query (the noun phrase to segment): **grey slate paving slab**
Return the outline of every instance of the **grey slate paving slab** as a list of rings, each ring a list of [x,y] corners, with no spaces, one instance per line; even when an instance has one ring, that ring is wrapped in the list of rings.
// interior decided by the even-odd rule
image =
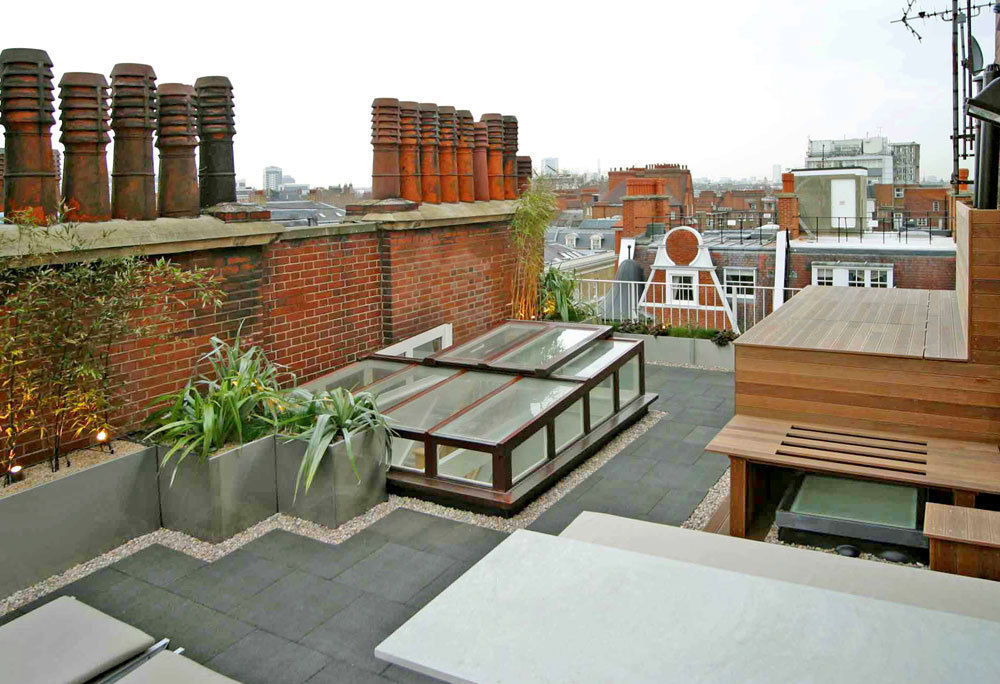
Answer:
[[[343,610],[310,632],[301,639],[302,644],[352,665],[377,673],[382,672],[389,664],[374,657],[374,650],[376,646],[417,612],[416,607],[390,601],[374,595],[365,593]]]
[[[712,426],[713,427],[699,425],[686,436],[683,441],[704,447],[712,440],[719,431],[720,428]]]
[[[390,542],[371,555],[337,576],[337,581],[355,588],[378,595],[389,600],[405,603],[452,565],[452,559]]]
[[[358,589],[345,584],[325,579],[300,571],[295,570],[229,612],[239,620],[247,622],[286,639],[296,641],[354,601],[361,594]]]
[[[398,509],[367,528],[366,532],[382,537],[388,540],[420,550],[429,550],[435,534],[441,534],[451,529],[456,523],[452,521],[432,515],[407,509]]]
[[[428,603],[474,565],[479,559],[467,561],[457,561],[434,580],[407,601],[408,605],[421,608]]]
[[[367,670],[353,666],[347,663],[333,659],[321,670],[308,680],[307,684],[385,684],[390,681],[379,675]]]
[[[607,480],[615,480],[631,482],[641,481],[646,474],[658,462],[654,459],[630,454],[621,453],[599,469],[595,474]]]
[[[635,483],[611,480],[603,480],[578,499],[576,503],[584,510],[600,512],[634,518],[643,516],[656,505],[666,492],[666,488],[659,485],[640,482]]]
[[[168,590],[220,611],[229,611],[248,598],[259,592],[293,571],[291,567],[239,549],[214,562],[197,569],[169,586]]]
[[[247,684],[301,684],[309,680],[329,663],[330,659],[323,654],[266,632],[258,630],[248,635],[211,659],[207,664],[210,669]]]
[[[158,586],[167,586],[205,564],[204,562],[186,554],[158,544],[154,544],[115,563],[111,567],[136,578]]]
[[[329,544],[282,530],[273,530],[243,547],[246,552],[299,569],[326,579],[331,579],[375,551],[387,542],[385,538],[365,530],[353,536],[341,544]]]

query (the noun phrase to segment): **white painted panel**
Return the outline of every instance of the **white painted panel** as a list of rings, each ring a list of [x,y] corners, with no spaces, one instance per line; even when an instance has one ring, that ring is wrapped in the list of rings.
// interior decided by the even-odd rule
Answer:
[[[848,179],[830,179],[832,227],[851,228],[856,227],[856,186],[855,181]]]

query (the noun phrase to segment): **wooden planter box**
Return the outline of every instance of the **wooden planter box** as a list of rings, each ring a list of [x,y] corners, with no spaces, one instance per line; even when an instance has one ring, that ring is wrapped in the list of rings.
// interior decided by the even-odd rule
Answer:
[[[63,477],[0,499],[0,583],[0,596],[5,596],[102,554],[134,538],[160,528],[157,476],[157,455],[155,446],[147,448],[75,471]]]
[[[209,542],[219,542],[243,531],[277,512],[277,503],[275,481],[275,437],[269,436],[235,448],[215,454],[204,460],[192,455],[184,459],[174,477],[175,465],[169,461],[159,472],[161,505],[163,526]],[[158,447],[161,460],[166,448]]]
[[[386,501],[386,479],[387,469],[384,463],[382,431],[368,431],[353,438],[352,445],[358,472],[362,478],[360,484],[348,458],[343,440],[332,444],[315,475],[307,494],[302,483],[296,496],[296,480],[307,443],[303,440],[280,436],[276,438],[276,466],[278,510],[283,513],[334,528],[366,512],[379,503]]]
[[[702,339],[620,333],[616,333],[617,337],[644,340],[644,357],[647,362],[678,365],[692,365],[715,368],[734,369],[734,349],[732,344],[720,347],[710,340]]]

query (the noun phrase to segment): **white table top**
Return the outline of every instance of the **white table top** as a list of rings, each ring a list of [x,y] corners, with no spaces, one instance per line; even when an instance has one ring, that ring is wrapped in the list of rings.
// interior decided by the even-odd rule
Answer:
[[[376,648],[377,658],[452,682],[840,682],[846,680],[892,682],[997,681],[1000,676],[1000,624],[992,621],[802,585],[526,531],[518,530]]]

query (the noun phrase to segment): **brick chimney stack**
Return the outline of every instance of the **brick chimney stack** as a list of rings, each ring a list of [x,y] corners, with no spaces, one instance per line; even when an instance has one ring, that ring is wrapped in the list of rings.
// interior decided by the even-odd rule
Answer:
[[[399,102],[400,110],[400,146],[399,159],[400,181],[400,195],[404,199],[419,203],[422,199],[420,155],[420,128],[419,107],[418,103],[410,101]]]
[[[793,173],[782,173],[782,191],[777,195],[778,203],[778,219],[779,229],[787,231],[789,239],[798,239],[800,233],[799,216],[799,201],[795,191],[795,178]]]
[[[153,132],[156,126],[157,94],[155,83],[156,77],[151,65],[122,63],[114,65],[111,73],[112,95],[112,129],[116,132],[112,168],[112,214],[115,219],[150,220],[157,216],[153,166]]]
[[[476,200],[476,190],[474,174],[475,123],[472,113],[468,110],[458,110],[456,114],[458,129],[458,146],[456,155],[457,159],[459,196],[460,202],[472,202]]]
[[[222,203],[236,203],[236,186],[233,141],[235,131],[233,88],[229,79],[224,76],[199,77],[195,82],[197,114],[197,129],[199,140],[199,170],[198,177],[201,207],[206,208]]]
[[[177,83],[166,83],[159,87],[159,113],[157,125],[157,145],[159,156],[158,214],[162,217],[188,217],[197,216],[199,212],[199,195],[195,162],[195,149],[198,145],[196,129],[195,89],[189,85]]]
[[[473,160],[475,196],[475,201],[485,201],[490,199],[490,188],[488,146],[488,131],[486,122],[474,122],[474,156]]]
[[[376,98],[372,104],[373,183],[372,194],[373,199],[378,200],[400,197],[400,169],[399,165],[400,145],[400,102],[394,98]]]
[[[433,204],[439,204],[441,200],[441,182],[439,160],[439,123],[437,105],[432,103],[421,103],[419,107],[421,136],[420,151],[420,157],[422,197],[423,202]]]
[[[503,164],[504,142],[503,117],[495,112],[481,115],[481,122],[485,123],[487,130],[487,153],[489,200],[504,200],[504,168]]]
[[[56,215],[58,211],[58,191],[52,151],[51,126],[55,123],[53,113],[52,61],[44,50],[25,48],[8,48],[0,52],[0,120],[5,130],[6,163],[4,211],[8,219],[15,212],[27,210],[41,223]]]
[[[108,221],[111,217],[111,209],[106,149],[110,141],[109,130],[110,110],[108,100],[108,83],[103,75],[98,73],[66,72],[60,80],[61,140],[65,150],[62,196],[66,205],[66,219],[70,221],[87,222]]]
[[[516,116],[504,115],[502,119],[503,125],[503,151],[504,199],[516,199],[518,194],[517,187],[517,161],[518,135],[518,125]]]
[[[532,161],[530,156],[516,156],[517,180],[517,191],[518,195],[530,188],[532,175]]]
[[[439,151],[439,160],[441,184],[441,201],[445,203],[455,203],[459,201],[459,191],[458,166],[456,152],[456,146],[458,138],[457,121],[455,108],[450,106],[442,106],[438,108],[440,144]]]

